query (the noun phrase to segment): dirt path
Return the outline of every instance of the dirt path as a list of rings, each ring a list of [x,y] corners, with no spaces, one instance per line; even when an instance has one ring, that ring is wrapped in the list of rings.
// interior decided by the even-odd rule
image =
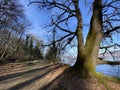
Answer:
[[[101,84],[93,77],[94,78],[83,79],[79,78],[77,74],[73,75],[63,71],[70,67],[66,65],[59,65],[61,64],[55,65],[51,64],[43,65],[25,65],[21,66],[21,64],[10,64],[8,65],[0,66],[0,70],[3,70],[1,71],[0,72],[0,90],[106,90],[106,87],[102,84]],[[110,81],[107,81],[112,90],[120,90],[120,85],[119,83],[115,83]]]
[[[58,69],[63,68],[59,65],[48,65],[44,66],[32,66],[30,67],[34,67],[29,69],[27,66],[27,69],[24,69],[15,73],[16,72],[12,73],[12,71],[10,74],[10,72],[4,75],[3,73],[3,76],[0,76],[0,90],[37,90],[44,86],[44,85],[48,83],[54,79],[61,73],[63,72],[63,69],[56,74],[58,75],[53,75],[55,76],[51,77],[53,73],[55,73]]]

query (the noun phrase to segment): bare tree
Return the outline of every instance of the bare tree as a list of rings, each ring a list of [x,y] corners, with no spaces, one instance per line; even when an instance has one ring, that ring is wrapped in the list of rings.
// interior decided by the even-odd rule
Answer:
[[[89,28],[87,37],[85,42],[83,36],[84,36],[82,32],[83,32],[83,25],[82,16],[79,3],[81,3],[81,1],[79,0],[30,0],[30,4],[35,4],[36,2],[40,10],[41,9],[52,11],[50,12],[54,13],[52,15],[51,22],[52,30],[56,30],[57,32],[62,31],[60,32],[64,32],[63,37],[61,34],[61,37],[53,42],[58,42],[64,40],[66,40],[65,45],[70,44],[72,40],[76,37],[77,37],[77,50],[78,54],[76,63],[75,64],[72,68],[73,71],[80,73],[80,74],[82,77],[86,77],[90,75],[95,73],[95,68],[98,63],[104,62],[104,60],[99,62],[98,56],[99,52],[99,49],[107,48],[109,46],[104,46],[104,45],[100,43],[107,38],[108,38],[112,37],[112,33],[115,32],[119,33],[118,32],[120,28],[120,26],[115,26],[117,25],[113,23],[115,22],[119,22],[120,18],[119,15],[120,9],[119,4],[120,6],[120,1],[118,0],[106,0],[103,2],[102,2],[103,0],[94,0],[92,3],[93,6],[92,11],[92,15]],[[74,30],[68,27],[71,25],[70,22],[73,18],[76,23]],[[108,65],[109,64],[113,62],[105,61]],[[112,8],[112,10],[109,10],[109,8]],[[50,43],[49,45],[53,44],[54,43]],[[101,45],[102,47],[99,46]],[[119,64],[118,62],[117,64]]]
[[[46,59],[52,61],[53,63],[57,63],[60,62],[60,58],[61,52],[65,51],[64,50],[64,46],[65,47],[64,43],[60,41],[58,42],[55,41],[58,39],[59,35],[56,35],[57,33],[55,29],[53,30],[52,31],[52,40],[50,40],[50,38],[49,39],[49,43],[50,43],[52,44],[48,45],[44,45],[44,46],[48,46],[48,47],[45,57]],[[50,42],[51,41],[52,41],[52,43]],[[48,36],[50,37],[50,35]]]
[[[31,26],[31,23],[30,22],[26,17],[24,13],[23,6],[16,0],[17,1],[13,0],[1,0],[0,3],[0,46],[1,50],[0,55],[0,61],[2,61],[12,56],[14,59],[15,55],[17,58],[17,54],[19,54],[19,50],[21,50],[22,44],[22,36],[23,36],[26,29]]]

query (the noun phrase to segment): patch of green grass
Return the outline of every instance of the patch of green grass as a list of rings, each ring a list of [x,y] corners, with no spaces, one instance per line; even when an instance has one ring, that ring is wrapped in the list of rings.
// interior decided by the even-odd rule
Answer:
[[[105,78],[104,80],[104,76],[100,73],[96,73],[95,71],[93,74],[94,76],[98,81],[100,83],[104,85],[106,85],[104,86],[108,89],[106,90],[111,90],[111,87],[109,86],[107,81],[106,80]]]
[[[105,80],[111,81],[116,83],[120,83],[120,78],[116,77],[107,76],[103,76]]]

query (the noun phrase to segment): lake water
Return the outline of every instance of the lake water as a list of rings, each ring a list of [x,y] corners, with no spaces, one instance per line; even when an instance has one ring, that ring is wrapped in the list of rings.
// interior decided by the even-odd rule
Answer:
[[[106,75],[111,76],[120,77],[120,65],[114,65],[100,64],[102,65],[97,65],[96,68],[96,72],[100,72]],[[74,59],[72,60],[64,59],[64,62],[61,63],[66,63],[71,65],[72,67],[74,65],[76,60]],[[113,58],[112,57],[108,57],[104,60],[108,60],[113,61]],[[115,57],[114,61],[115,60],[117,61],[120,60],[120,57]]]
[[[111,65],[113,66],[105,64],[103,65],[97,65],[96,67],[96,71],[99,72],[100,72],[106,75],[111,76],[120,77],[120,65]]]
[[[111,76],[120,77],[120,65],[113,65],[101,64],[102,65],[97,65],[96,67],[96,71],[99,72],[100,72],[106,75]],[[111,57],[106,57],[105,60],[115,61],[119,61],[120,59],[120,57],[114,57],[114,59]]]

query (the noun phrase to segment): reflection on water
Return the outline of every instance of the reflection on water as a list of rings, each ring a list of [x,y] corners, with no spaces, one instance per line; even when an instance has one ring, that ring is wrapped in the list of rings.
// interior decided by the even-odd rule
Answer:
[[[105,64],[103,65],[97,65],[96,70],[98,72],[100,72],[106,75],[118,77],[120,77],[120,65],[111,65],[113,66]]]
[[[100,64],[102,65],[97,65],[96,67],[96,71],[99,72],[100,72],[106,75],[111,76],[120,77],[120,65],[114,65]],[[69,59],[68,61],[68,58],[64,58],[61,62],[62,63],[64,63],[68,64],[72,66],[75,64],[76,60],[75,58],[73,59]],[[106,60],[115,61],[113,60],[118,61],[120,60],[120,56],[118,57],[114,57],[114,60],[112,57],[108,57],[104,58]]]
[[[96,67],[96,71],[99,72],[100,72],[106,75],[111,76],[120,77],[120,65],[113,65],[101,64],[102,65],[97,65]],[[120,60],[120,56],[118,55],[114,56],[116,57],[111,57],[109,54],[107,57],[107,55],[103,57],[105,60],[114,61],[119,61]]]

